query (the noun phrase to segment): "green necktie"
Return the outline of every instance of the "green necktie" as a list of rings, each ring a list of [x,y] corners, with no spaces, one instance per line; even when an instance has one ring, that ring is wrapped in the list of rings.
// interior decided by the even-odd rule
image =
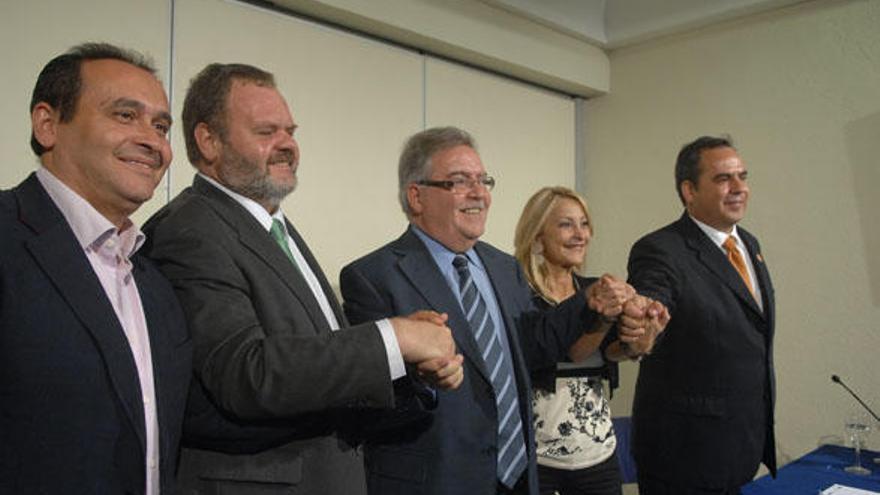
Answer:
[[[277,219],[273,219],[272,225],[270,230],[270,234],[286,255],[294,266],[299,270],[298,265],[292,253],[288,244],[286,231],[281,221]]]

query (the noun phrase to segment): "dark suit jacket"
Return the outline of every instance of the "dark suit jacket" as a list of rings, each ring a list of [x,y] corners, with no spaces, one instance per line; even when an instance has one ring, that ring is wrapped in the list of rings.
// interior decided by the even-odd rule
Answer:
[[[763,297],[763,312],[758,306],[744,283],[723,252],[685,213],[679,220],[639,240],[632,248],[628,267],[630,282],[639,292],[662,302],[670,311],[671,319],[651,354],[641,361],[633,408],[633,448],[640,473],[684,485],[703,487],[737,487],[751,481],[761,461],[775,474],[774,405],[775,388],[772,351],[774,324],[774,290],[756,238],[738,226],[738,231],[748,250]]]
[[[332,332],[304,278],[258,221],[237,202],[197,175],[193,184],[147,222],[148,252],[171,281],[184,309],[194,341],[194,371],[201,385],[201,410],[207,414],[210,408],[241,427],[277,428],[277,448],[255,455],[230,455],[198,449],[185,449],[180,474],[182,488],[189,493],[313,493],[350,495],[364,492],[363,458],[336,437],[337,426],[344,425],[347,406],[381,407],[393,404],[393,394],[384,345],[375,323],[363,324],[360,329]],[[321,284],[341,325],[347,323],[319,266],[297,232],[288,223],[288,229]],[[195,446],[235,450],[235,446],[224,445],[223,432],[213,438],[202,422],[195,427],[188,423],[186,440]]]
[[[400,238],[344,268],[341,274],[341,285],[346,313],[352,321],[363,321],[425,309],[449,313],[449,323],[459,352],[465,356],[465,379],[458,390],[438,392],[436,410],[423,410],[421,416],[412,413],[419,406],[401,403],[397,412],[401,420],[386,431],[380,431],[367,440],[365,448],[368,476],[368,491],[372,494],[495,495],[498,484],[496,474],[496,444],[497,414],[493,390],[476,344],[456,297],[449,287],[424,244],[410,229]],[[477,243],[475,248],[489,275],[508,333],[523,425],[527,430],[527,448],[530,462],[527,471],[528,493],[537,494],[534,440],[530,407],[528,368],[551,365],[560,360],[575,339],[594,323],[595,314],[588,310],[584,297],[576,297],[560,306],[560,310],[545,314],[534,311],[530,290],[514,258],[484,243]]]
[[[63,216],[33,174],[15,189],[0,192],[0,325],[0,494],[143,494],[145,487],[145,428],[142,397],[136,366],[126,337],[95,272]],[[136,253],[131,260],[149,331],[157,403],[160,441],[160,475],[163,492],[172,488],[189,376],[191,345],[180,308],[169,285],[150,262]]]

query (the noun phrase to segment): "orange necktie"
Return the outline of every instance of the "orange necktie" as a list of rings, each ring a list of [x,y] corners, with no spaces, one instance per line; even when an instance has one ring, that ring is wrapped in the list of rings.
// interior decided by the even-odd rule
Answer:
[[[750,292],[754,296],[754,292],[745,262],[741,254],[736,245],[736,241],[733,236],[729,236],[723,243],[728,259],[737,271],[743,280]]]

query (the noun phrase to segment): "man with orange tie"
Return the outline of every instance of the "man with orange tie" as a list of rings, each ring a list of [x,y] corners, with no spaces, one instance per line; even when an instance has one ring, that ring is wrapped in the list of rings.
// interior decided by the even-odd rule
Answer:
[[[638,240],[631,250],[628,267],[630,284],[640,293],[664,304],[672,317],[651,354],[641,361],[633,408],[633,449],[638,469],[640,495],[740,494],[740,487],[752,479],[762,461],[775,476],[774,406],[775,386],[772,352],[774,324],[774,293],[757,239],[737,224],[744,217],[750,192],[747,182],[747,168],[728,138],[703,136],[684,146],[678,155],[675,171],[677,191],[686,211],[677,221]]]

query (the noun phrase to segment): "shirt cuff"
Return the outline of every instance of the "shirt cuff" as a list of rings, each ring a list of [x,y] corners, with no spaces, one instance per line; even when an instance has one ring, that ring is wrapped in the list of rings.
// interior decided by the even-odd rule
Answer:
[[[376,320],[376,324],[382,338],[386,350],[391,378],[391,380],[395,380],[406,375],[406,368],[393,327],[389,319]]]

